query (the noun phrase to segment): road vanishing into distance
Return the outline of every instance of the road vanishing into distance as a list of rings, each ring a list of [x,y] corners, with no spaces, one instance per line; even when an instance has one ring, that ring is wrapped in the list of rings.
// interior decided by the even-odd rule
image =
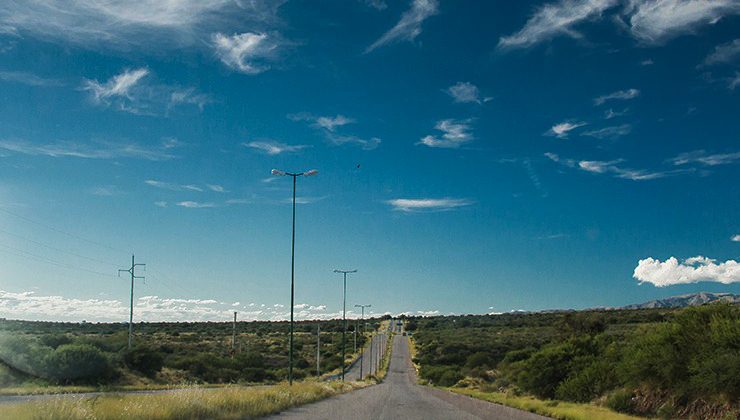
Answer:
[[[397,419],[441,420],[462,419],[501,419],[524,420],[547,419],[538,415],[452,393],[444,390],[421,386],[416,383],[416,373],[410,357],[408,336],[394,335],[389,372],[382,383],[334,397],[315,403],[294,408],[268,418],[273,420],[292,419],[350,419],[354,420]]]

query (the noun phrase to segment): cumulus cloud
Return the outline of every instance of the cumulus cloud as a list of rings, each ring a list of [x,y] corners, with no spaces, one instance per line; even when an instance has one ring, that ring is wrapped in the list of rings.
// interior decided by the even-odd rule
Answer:
[[[195,88],[184,88],[166,85],[146,83],[146,79],[151,73],[147,68],[126,69],[104,82],[93,80],[85,80],[81,90],[89,91],[92,102],[99,105],[112,106],[119,110],[136,114],[148,114],[152,115],[166,112],[179,105],[196,105],[201,111],[207,103],[213,102],[208,95],[198,93]]]
[[[121,158],[140,159],[154,161],[160,161],[172,159],[177,157],[160,148],[151,148],[131,143],[125,144],[103,143],[92,145],[87,145],[71,142],[61,142],[46,144],[36,144],[28,142],[15,140],[0,140],[0,150],[35,156],[47,156],[57,158],[71,157],[87,159],[117,159]]]
[[[212,37],[214,47],[218,56],[224,64],[242,73],[249,74],[257,74],[268,70],[269,66],[267,60],[274,58],[279,44],[274,35],[269,35],[265,33],[257,33],[248,32],[240,34],[228,35],[221,33],[216,33]]]
[[[566,121],[554,125],[544,134],[548,135],[553,136],[560,138],[567,138],[569,132],[580,127],[587,125],[587,123],[583,122],[576,122]]]
[[[386,203],[392,206],[394,210],[406,212],[433,211],[443,211],[450,210],[466,206],[472,205],[474,202],[468,199],[450,198],[433,199],[431,198],[416,199],[400,198],[389,200]]]
[[[600,129],[592,130],[585,132],[581,135],[593,137],[600,139],[614,139],[623,136],[628,135],[631,131],[633,127],[629,124],[621,124],[623,125],[605,127]]]
[[[89,299],[71,298],[57,295],[45,296],[30,291],[14,292],[0,290],[0,316],[13,319],[79,322],[83,320],[90,322],[124,322],[128,320],[129,305],[127,300],[105,299]],[[143,296],[135,300],[134,314],[135,322],[226,321],[233,319],[233,312],[237,310],[241,321],[283,321],[289,319],[290,314],[283,305],[261,305],[259,310],[256,304],[242,305],[238,302],[230,303],[209,299],[199,299],[169,298],[157,296]],[[328,312],[326,305],[315,304],[296,305],[295,317],[299,320],[324,319],[335,319],[341,316],[341,312]],[[350,311],[347,318],[355,318],[360,316]]]
[[[617,91],[612,93],[594,98],[594,104],[598,106],[603,104],[611,100],[627,100],[635,98],[640,95],[640,90],[632,88],[630,89]]]
[[[305,145],[289,145],[278,142],[270,141],[252,141],[254,142],[243,143],[244,146],[254,149],[259,150],[269,155],[278,155],[284,153],[289,153],[296,152],[308,147],[310,146]]]
[[[382,46],[401,41],[413,41],[422,31],[421,27],[423,22],[428,18],[438,13],[438,2],[435,0],[413,0],[410,9],[403,13],[398,23],[366,49],[364,53],[368,53]]]
[[[659,45],[677,36],[689,33],[695,33],[700,26],[717,23],[723,17],[740,13],[740,4],[735,0],[631,0],[625,8],[624,13],[628,18],[630,29],[633,36],[645,44]]]
[[[457,148],[473,139],[471,123],[472,119],[461,120],[449,119],[445,119],[437,122],[434,128],[442,133],[441,137],[434,135],[428,135],[422,138],[417,144],[437,148]]]
[[[585,21],[599,19],[604,11],[613,7],[618,4],[618,0],[562,0],[556,3],[545,4],[538,8],[522,29],[512,35],[501,37],[497,46],[503,49],[526,48],[558,36],[564,35],[573,38],[581,38],[581,34],[573,27]]]
[[[481,98],[479,88],[473,84],[468,82],[459,82],[444,90],[448,95],[452,97],[455,103],[476,103],[480,104],[491,100],[491,98]]]
[[[703,150],[697,150],[695,151],[683,153],[668,160],[674,165],[700,164],[704,165],[711,166],[725,165],[734,163],[740,160],[740,152],[736,152],[715,154],[710,154]]]
[[[641,283],[650,283],[657,287],[663,287],[681,284],[689,284],[704,281],[715,282],[723,284],[731,284],[740,282],[740,264],[734,260],[728,260],[717,264],[716,260],[700,256],[696,256],[680,262],[673,256],[662,262],[651,257],[640,260],[632,276]]]

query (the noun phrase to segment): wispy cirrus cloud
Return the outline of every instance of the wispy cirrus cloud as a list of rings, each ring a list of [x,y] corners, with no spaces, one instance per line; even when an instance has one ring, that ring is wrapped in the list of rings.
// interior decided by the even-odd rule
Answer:
[[[35,156],[45,156],[57,158],[72,157],[86,159],[117,159],[121,158],[140,159],[154,161],[162,161],[176,158],[176,156],[161,148],[151,148],[132,143],[124,144],[108,143],[84,144],[69,142],[61,142],[45,144],[38,144],[24,141],[12,140],[0,140],[0,150],[16,153]]]
[[[272,141],[253,141],[251,142],[243,143],[243,146],[261,151],[269,155],[278,155],[284,153],[290,153],[297,152],[308,147],[308,145],[288,145],[283,143]]]
[[[544,154],[550,160],[566,167],[577,169],[590,173],[611,175],[617,178],[626,179],[634,181],[644,181],[657,179],[693,172],[693,169],[654,170],[636,169],[623,166],[625,159],[616,159],[608,161],[586,160],[578,160],[566,158],[562,158],[558,155],[554,153],[549,152]]]
[[[209,202],[187,201],[181,201],[176,203],[176,205],[181,207],[193,209],[212,208],[218,207],[215,203]]]
[[[512,35],[504,36],[499,39],[498,48],[504,49],[527,48],[556,37],[564,35],[573,38],[582,38],[581,34],[573,28],[584,21],[599,19],[605,11],[617,5],[619,0],[562,0],[556,3],[550,3],[540,6],[521,29]]]
[[[604,111],[604,119],[608,120],[626,115],[629,111],[628,107],[620,111],[616,111],[610,108]]]
[[[338,146],[348,144],[353,144],[360,147],[365,150],[372,150],[378,147],[382,141],[380,138],[376,137],[365,138],[349,134],[340,134],[338,128],[351,124],[356,123],[355,119],[339,114],[335,116],[317,116],[304,112],[291,114],[286,117],[293,121],[303,121],[308,122],[310,126],[322,133],[327,141],[332,144]]]
[[[415,144],[436,148],[457,148],[473,139],[471,122],[472,124],[472,119],[459,120],[453,119],[445,119],[437,122],[434,128],[442,133],[441,137],[433,135],[427,135]]]
[[[553,125],[544,135],[554,136],[560,138],[567,138],[569,133],[570,132],[580,127],[587,125],[587,123],[582,121],[566,121]]]
[[[734,235],[729,239],[733,242],[740,242],[740,234],[735,234],[737,235]]]
[[[691,0],[630,0],[623,12],[627,19],[632,35],[644,44],[658,45],[663,44],[667,41],[680,35],[695,33],[700,26],[717,23],[723,17],[740,13],[740,4],[735,0],[713,0],[709,1]]]
[[[247,74],[257,74],[265,71],[269,69],[268,62],[276,58],[276,53],[281,42],[276,34],[258,33],[247,32],[238,34],[228,35],[221,33],[217,33],[212,36],[212,40],[216,53],[223,63],[235,70]]]
[[[234,1],[226,0],[144,0],[133,2],[125,2],[90,0],[79,0],[65,1],[63,5],[51,0],[27,0],[27,1],[0,2],[0,26],[11,28],[20,36],[30,35],[43,40],[68,43],[89,48],[127,50],[135,48],[142,50],[198,44],[210,33],[215,32],[217,28],[243,26],[262,29],[273,26],[277,20],[277,12],[283,1],[267,0]]]
[[[640,260],[632,276],[641,283],[650,283],[657,287],[663,287],[675,285],[696,283],[704,281],[725,284],[740,283],[740,264],[734,260],[728,260],[717,264],[716,260],[700,256],[696,256],[680,262],[674,256],[662,261],[650,257]]]
[[[479,88],[474,84],[467,82],[458,82],[444,90],[452,98],[455,103],[476,103],[480,104],[489,101],[493,98],[487,97],[481,98],[481,94]]]
[[[632,130],[631,124],[623,124],[616,126],[611,126],[593,130],[590,130],[582,133],[583,136],[588,136],[593,137],[599,139],[615,139],[629,134]]]
[[[608,101],[617,100],[628,100],[636,98],[640,95],[640,90],[633,88],[629,88],[631,89],[617,91],[604,95],[594,98],[594,104],[598,106],[602,105]]]
[[[423,198],[419,199],[401,198],[389,200],[385,202],[392,206],[394,210],[398,211],[407,212],[440,211],[447,211],[475,204],[472,200],[460,198]]]
[[[676,166],[692,164],[699,164],[709,166],[714,166],[731,164],[740,161],[740,152],[722,153],[711,154],[703,150],[697,150],[680,154],[668,160],[671,163]]]
[[[184,185],[150,179],[144,181],[145,184],[156,188],[168,190],[173,191],[186,191],[203,192],[203,188],[192,184]]]
[[[50,87],[63,86],[64,84],[62,81],[55,79],[44,78],[31,73],[18,71],[0,71],[0,80],[32,86],[41,87]]]
[[[135,114],[159,114],[164,113],[178,105],[196,105],[200,111],[208,103],[212,102],[211,98],[207,95],[199,93],[195,88],[182,88],[175,86],[148,83],[144,80],[152,74],[146,67],[136,69],[127,69],[103,82],[95,80],[86,80],[81,89],[90,92],[90,98],[93,103],[104,106],[112,106],[119,110]]]
[[[402,14],[401,18],[397,24],[372,44],[366,48],[365,53],[368,53],[382,46],[401,41],[413,41],[422,31],[421,27],[423,22],[428,18],[438,13],[438,4],[437,0],[412,0],[411,8]]]
[[[703,62],[703,66],[708,66],[734,62],[740,58],[740,38],[729,42],[719,45],[714,48],[713,52],[708,55]]]

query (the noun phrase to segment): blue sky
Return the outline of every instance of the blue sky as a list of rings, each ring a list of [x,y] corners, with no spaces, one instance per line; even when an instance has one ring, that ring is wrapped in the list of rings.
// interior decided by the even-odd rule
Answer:
[[[348,303],[371,303],[375,313],[477,313],[620,305],[695,291],[740,291],[738,196],[740,67],[740,6],[732,0],[569,0],[538,2],[365,1],[279,2],[215,0],[115,2],[33,0],[0,6],[0,316],[29,319],[118,320],[127,316],[128,281],[115,275],[135,254],[146,266],[146,282],[137,283],[137,318],[146,320],[227,319],[234,309],[245,319],[284,319],[288,313],[290,269],[290,179],[270,177],[272,167],[292,171],[319,169],[319,176],[298,180],[296,304],[300,319],[334,317],[341,311],[340,278],[334,268],[358,268],[348,281]]]

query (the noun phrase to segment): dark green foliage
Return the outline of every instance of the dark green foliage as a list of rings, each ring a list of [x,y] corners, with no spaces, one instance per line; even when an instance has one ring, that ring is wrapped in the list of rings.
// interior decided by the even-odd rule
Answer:
[[[634,393],[628,390],[622,389],[618,389],[610,394],[607,398],[606,403],[607,407],[615,411],[629,414],[634,412],[634,402],[633,404]]]
[[[84,382],[99,382],[110,378],[113,372],[108,358],[97,348],[86,344],[65,344],[48,353],[44,361],[47,369],[47,375],[51,378],[63,383]]]
[[[152,376],[161,370],[164,364],[164,357],[162,352],[146,346],[137,346],[132,349],[124,353],[124,361],[128,367],[141,373],[148,376]]]

